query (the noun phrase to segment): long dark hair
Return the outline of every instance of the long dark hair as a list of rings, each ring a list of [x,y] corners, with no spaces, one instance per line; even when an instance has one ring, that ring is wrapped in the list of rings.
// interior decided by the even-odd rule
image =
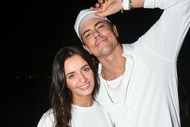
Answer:
[[[93,57],[86,51],[83,48],[74,46],[66,46],[68,47],[64,47],[57,51],[57,52],[54,59],[52,69],[52,81],[51,85],[50,94],[51,106],[52,106],[55,118],[55,127],[70,127],[69,124],[69,123],[71,119],[71,115],[72,105],[71,106],[72,100],[72,94],[70,90],[70,89],[67,88],[65,76],[64,69],[65,60],[69,58],[74,55],[79,55],[88,63],[94,74],[95,85],[92,94],[92,96],[95,100],[95,97],[99,89],[97,67],[92,59]]]

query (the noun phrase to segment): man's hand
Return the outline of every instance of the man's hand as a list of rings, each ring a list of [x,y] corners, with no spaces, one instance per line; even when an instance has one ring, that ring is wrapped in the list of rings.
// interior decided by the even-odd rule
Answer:
[[[105,17],[116,13],[120,11],[121,9],[122,11],[122,0],[98,0],[98,1],[95,5],[95,7],[90,7],[91,10],[96,11],[98,12],[94,13],[98,16],[103,17]]]
[[[123,0],[98,0],[98,1],[95,5],[94,7],[90,7],[91,10],[96,11],[98,12],[94,13],[98,16],[103,17],[105,17],[116,13],[122,10],[123,9],[122,4]],[[129,6],[132,8],[142,8],[144,5],[145,0],[129,0],[128,3],[129,1]]]

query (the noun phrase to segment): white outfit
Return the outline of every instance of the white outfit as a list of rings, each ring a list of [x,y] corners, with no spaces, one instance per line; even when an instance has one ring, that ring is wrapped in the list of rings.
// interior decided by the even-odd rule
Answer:
[[[72,118],[70,122],[71,127],[113,127],[112,123],[110,119],[110,116],[107,114],[105,109],[102,109],[102,108],[98,102],[94,101],[93,105],[90,107],[82,107],[74,105],[72,105]],[[55,127],[54,118],[53,110],[52,108],[43,114],[37,126],[38,127]]]
[[[117,82],[118,85],[120,81],[111,81],[107,82],[102,78],[101,73],[102,66],[103,65],[99,64],[100,90],[97,99],[106,108],[110,114],[112,121],[115,123],[116,127],[180,127],[179,105],[178,94],[178,85],[177,70],[176,66],[177,62],[177,57],[185,36],[190,26],[190,0],[145,0],[144,8],[154,8],[158,7],[164,10],[159,20],[141,37],[134,43],[130,44],[122,44],[124,50],[123,55],[126,59],[126,65],[124,74],[121,82],[122,84],[118,90],[121,92],[116,92],[105,86],[112,82]],[[116,97],[119,97],[119,100],[116,100]]]

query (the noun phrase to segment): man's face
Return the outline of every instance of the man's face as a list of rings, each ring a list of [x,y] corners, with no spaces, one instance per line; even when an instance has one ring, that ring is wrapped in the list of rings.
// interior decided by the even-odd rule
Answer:
[[[113,25],[112,25],[106,21],[98,18],[94,18],[86,22],[81,29],[80,32],[81,37],[84,43],[83,47],[91,54],[95,55],[97,58],[100,57],[107,55],[110,53],[118,42],[117,40],[118,34],[116,27]]]

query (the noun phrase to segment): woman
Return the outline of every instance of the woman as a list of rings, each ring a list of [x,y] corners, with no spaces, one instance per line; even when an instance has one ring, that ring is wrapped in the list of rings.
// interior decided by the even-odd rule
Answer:
[[[100,107],[100,103],[96,102],[95,97],[99,89],[99,85],[97,79],[97,69],[93,61],[91,56],[86,51],[81,48],[77,47],[64,47],[59,50],[56,54],[54,60],[52,70],[52,81],[50,93],[51,104],[52,108],[51,108],[45,113],[43,115],[38,124],[38,127],[112,127],[112,124],[106,111]]]

